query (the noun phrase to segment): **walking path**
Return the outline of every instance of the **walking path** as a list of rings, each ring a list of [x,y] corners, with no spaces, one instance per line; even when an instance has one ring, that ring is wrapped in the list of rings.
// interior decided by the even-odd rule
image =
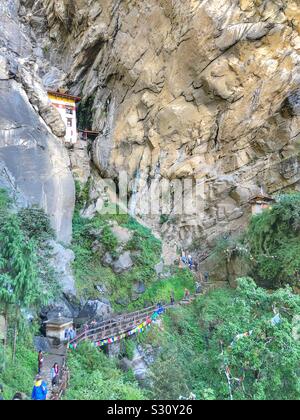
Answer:
[[[44,355],[44,361],[42,370],[41,374],[42,378],[47,384],[48,390],[47,400],[53,400],[60,399],[61,395],[63,391],[66,387],[65,379],[66,371],[66,360],[67,346],[63,344],[59,346],[51,346],[50,352]],[[58,386],[53,388],[52,387],[51,369],[56,362],[59,366],[60,370],[60,382]]]
[[[63,395],[68,385],[69,377],[69,373],[66,366],[67,349],[74,349],[79,344],[85,341],[91,341],[100,345],[108,345],[121,340],[128,336],[128,333],[132,332],[131,336],[139,331],[139,327],[143,326],[142,330],[165,311],[182,305],[186,305],[190,304],[199,296],[206,293],[214,285],[210,283],[202,284],[202,292],[192,295],[188,298],[183,299],[177,303],[159,306],[152,306],[139,311],[129,313],[117,314],[102,322],[97,323],[93,327],[83,328],[78,331],[77,337],[66,345],[52,346],[50,352],[44,356],[44,363],[42,373],[43,380],[48,384],[48,400],[59,400]],[[51,388],[51,369],[55,362],[59,364],[61,371],[61,377],[59,386]],[[117,337],[117,340],[113,340],[112,337]]]
[[[142,329],[150,323],[149,321],[162,313],[161,308],[165,311],[166,310],[183,305],[191,304],[196,298],[198,296],[208,291],[212,285],[211,283],[202,284],[202,293],[197,293],[174,304],[162,305],[161,307],[157,306],[152,306],[139,311],[137,311],[130,313],[117,314],[106,320],[78,331],[76,338],[69,343],[69,348],[73,349],[77,347],[77,345],[85,341],[91,341],[99,344],[100,346],[112,344],[117,341],[119,341],[133,334],[129,334],[136,329]]]

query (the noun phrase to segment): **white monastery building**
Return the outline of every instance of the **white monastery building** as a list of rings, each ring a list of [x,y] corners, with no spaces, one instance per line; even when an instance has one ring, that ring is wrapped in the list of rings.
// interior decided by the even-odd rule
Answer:
[[[64,93],[61,91],[48,91],[48,96],[51,102],[56,108],[59,112],[65,124],[66,128],[66,134],[65,138],[67,143],[72,144],[76,144],[78,135],[77,129],[76,106],[77,103],[80,102],[81,98]]]

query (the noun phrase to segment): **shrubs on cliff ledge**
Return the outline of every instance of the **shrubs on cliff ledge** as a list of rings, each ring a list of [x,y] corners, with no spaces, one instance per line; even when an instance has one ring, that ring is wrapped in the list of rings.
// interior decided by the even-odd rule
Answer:
[[[254,278],[260,283],[268,287],[279,287],[288,283],[288,284],[300,286],[300,193],[281,195],[271,209],[264,212],[260,215],[253,217],[246,233],[246,237],[245,242],[249,250],[249,256],[252,268],[251,273]]]
[[[71,379],[69,388],[66,395],[66,399],[71,400],[144,400],[145,396],[133,377],[132,372],[125,373],[117,367],[117,360],[112,358],[108,358],[103,352],[96,349],[88,343],[79,347],[76,352],[69,355],[68,362],[68,366],[71,371]]]
[[[230,394],[225,370],[230,369],[230,374],[233,379],[231,391],[234,400],[295,400],[300,399],[299,372],[300,344],[296,337],[299,326],[300,298],[289,289],[281,289],[271,294],[267,291],[256,286],[255,282],[249,278],[239,279],[237,290],[227,289],[219,289],[197,299],[192,305],[168,312],[164,317],[163,326],[152,327],[148,333],[139,336],[143,343],[150,344],[160,355],[150,367],[151,371],[148,386],[148,396],[153,399],[178,399],[179,395],[188,396],[190,392],[194,392],[198,399],[208,399],[229,400]],[[276,322],[272,322],[276,314],[280,314]]]

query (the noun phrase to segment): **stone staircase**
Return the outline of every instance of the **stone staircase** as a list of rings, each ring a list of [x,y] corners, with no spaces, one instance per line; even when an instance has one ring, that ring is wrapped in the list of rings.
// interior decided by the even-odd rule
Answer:
[[[55,399],[56,394],[60,391],[60,387],[61,383],[56,387],[52,388],[51,370],[56,362],[59,366],[62,375],[65,366],[67,349],[66,345],[62,344],[58,346],[50,343],[50,348],[49,352],[44,355],[44,361],[42,370],[41,375],[43,379],[47,384],[48,390],[47,400]]]

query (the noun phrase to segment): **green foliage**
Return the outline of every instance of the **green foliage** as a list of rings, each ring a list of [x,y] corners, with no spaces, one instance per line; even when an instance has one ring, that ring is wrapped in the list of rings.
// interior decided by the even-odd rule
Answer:
[[[294,193],[280,196],[277,203],[269,210],[264,212],[260,215],[253,217],[246,235],[246,244],[249,250],[249,257],[252,267],[252,274],[254,278],[262,284],[271,287],[279,287],[285,284],[298,285],[300,280],[300,242],[299,238],[300,232],[300,193]]]
[[[6,190],[4,189],[0,189],[0,211],[6,210],[8,209],[11,202],[11,201]]]
[[[50,299],[54,297],[56,282],[54,270],[50,266],[48,259],[46,241],[54,236],[49,220],[43,211],[36,209],[25,209],[16,214],[11,212],[10,203],[5,192],[0,192],[0,199],[0,288],[0,311],[4,314],[8,327],[8,331],[14,330],[13,343],[14,341],[13,355],[15,359],[16,346],[18,339],[18,333],[21,333],[20,339],[22,339],[22,333],[26,325],[24,310],[35,310],[48,303]]]
[[[23,209],[18,212],[18,216],[20,223],[20,227],[27,238],[35,240],[39,245],[43,245],[45,241],[55,238],[55,234],[53,229],[51,226],[49,218],[46,214],[44,210],[36,207],[32,207]]]
[[[258,288],[250,278],[239,279],[239,286],[237,290],[221,289],[199,298],[193,305],[177,310],[170,311],[164,320],[164,330],[154,329],[143,339],[160,349],[160,356],[151,368],[153,384],[149,384],[150,396],[157,398],[178,398],[180,392],[186,395],[193,390],[199,399],[230,399],[230,394],[224,368],[229,367],[233,378],[243,378],[243,382],[232,381],[233,399],[267,400],[286,399],[298,400],[300,396],[299,368],[300,344],[293,336],[294,321],[300,310],[300,297],[292,293],[290,289],[281,289],[271,294],[263,289]],[[274,311],[280,313],[281,323],[272,326],[271,320],[274,316]],[[180,384],[174,379],[171,365],[175,366],[180,378]],[[252,335],[236,339],[237,335],[251,331]]]
[[[29,335],[30,340],[20,342],[17,349],[15,362],[14,364],[10,363],[4,371],[0,372],[0,382],[4,387],[4,396],[6,400],[11,400],[16,392],[21,392],[26,394],[30,399],[30,396],[33,384],[33,379],[37,372],[37,355],[32,346],[32,334]],[[7,358],[11,359],[12,348],[7,348]],[[3,354],[3,350],[0,345],[0,354]]]
[[[117,239],[114,235],[111,229],[107,224],[105,227],[104,225],[101,235],[101,242],[105,249],[105,251],[112,253],[114,256],[115,254],[115,252],[118,245],[118,243]]]
[[[84,344],[77,349],[74,353],[70,354],[68,361],[68,365],[71,371],[71,379],[70,386],[66,395],[66,399],[71,400],[141,400],[145,399],[143,392],[139,389],[137,384],[133,379],[133,375],[121,371],[117,366],[117,361],[108,357],[101,351],[99,351],[89,344]]]
[[[186,371],[183,365],[178,363],[178,356],[174,350],[169,352],[166,354],[162,354],[153,367],[152,367],[149,379],[152,383],[149,393],[149,399],[172,400],[178,400],[180,396],[189,396],[189,390],[186,379]]]
[[[89,194],[91,183],[91,178],[89,178],[87,182],[83,185],[77,180],[75,180],[75,186],[76,202],[76,206],[75,211],[77,212],[86,205],[86,204],[89,200]]]
[[[101,257],[98,253],[93,251],[93,243],[96,238],[91,232],[95,229],[103,229],[106,223],[99,217],[92,220],[85,219],[80,216],[79,211],[74,213],[73,224],[73,239],[72,248],[75,254],[75,260],[73,266],[79,297],[90,298],[96,298],[98,295],[96,289],[96,285],[108,282],[114,282],[115,276],[111,269],[103,266],[101,263]]]
[[[4,280],[4,289],[8,283],[12,302],[19,306],[23,305],[28,306],[34,305],[40,300],[41,292],[37,286],[36,254],[35,245],[32,240],[26,240],[21,230],[18,218],[14,215],[11,215],[0,231],[0,246],[1,270],[0,275]]]
[[[185,290],[186,289],[190,290],[191,294],[195,292],[195,280],[193,275],[191,271],[187,269],[182,270],[178,269],[173,275],[166,279],[160,280],[162,281],[157,281],[150,285],[144,294],[136,301],[130,304],[128,308],[133,310],[135,309],[142,308],[162,302],[169,303],[170,301],[171,293],[175,293],[174,294],[175,301],[179,301],[183,299]]]
[[[127,215],[97,215],[92,220],[88,220],[81,217],[79,211],[74,214],[73,225],[73,243],[72,247],[76,257],[74,264],[74,271],[79,295],[86,298],[98,298],[97,285],[105,285],[108,294],[115,310],[119,311],[124,309],[133,297],[133,284],[141,280],[147,288],[157,280],[157,276],[154,267],[160,260],[161,250],[161,243],[152,235],[151,231],[138,223]],[[102,258],[104,253],[109,252],[114,258],[118,257],[117,252],[118,242],[112,231],[110,224],[115,221],[120,225],[134,232],[133,237],[124,250],[129,250],[134,252],[134,267],[130,270],[120,275],[116,275],[111,268],[102,266]],[[93,251],[93,245],[96,239],[100,241],[101,245],[101,251]],[[95,231],[100,233],[97,235],[94,234]]]
[[[133,359],[136,346],[134,340],[129,338],[130,339],[124,339],[122,343],[124,347],[124,357],[126,357],[130,360],[132,360]]]

